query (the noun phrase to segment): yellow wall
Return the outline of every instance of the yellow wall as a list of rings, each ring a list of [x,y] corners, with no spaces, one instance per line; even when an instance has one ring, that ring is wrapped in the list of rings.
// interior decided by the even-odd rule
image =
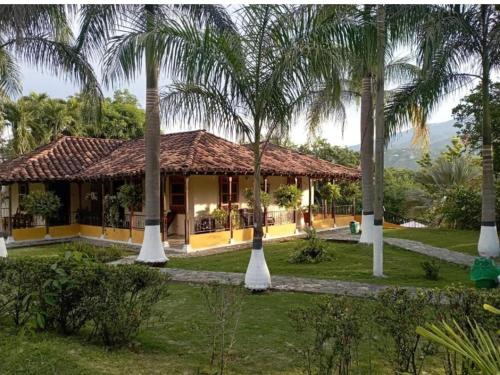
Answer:
[[[313,227],[316,229],[322,229],[333,228],[334,226],[334,222],[333,218],[329,217],[328,217],[324,219],[314,219],[313,222]]]
[[[142,230],[135,230],[135,228],[132,232],[132,242],[135,243],[142,243],[143,241],[144,235],[144,231]]]
[[[233,230],[233,240],[237,242],[240,242],[249,241],[253,239],[253,228],[245,228],[243,229],[239,229]]]
[[[130,232],[129,229],[116,228],[106,227],[105,230],[105,238],[109,240],[126,242],[128,241],[130,236]]]
[[[267,235],[275,237],[292,235],[295,233],[296,225],[295,223],[291,223],[287,224],[277,225],[268,226],[268,228]]]
[[[102,232],[102,228],[99,226],[84,225],[80,225],[80,232],[82,236],[93,237],[99,238],[101,236]]]
[[[192,234],[190,237],[190,244],[193,249],[198,249],[216,246],[221,245],[226,245],[230,243],[230,231],[221,231],[219,232],[215,232],[199,234]]]
[[[354,216],[350,215],[336,215],[336,226],[339,227],[349,226],[350,222],[354,220]]]
[[[80,230],[80,225],[78,224],[70,224],[72,225],[55,226],[49,227],[49,234],[53,237],[57,238],[58,237],[66,237],[75,236],[79,234]]]
[[[43,239],[46,233],[46,228],[44,227],[36,227],[32,228],[13,229],[12,234],[15,241],[17,241]]]

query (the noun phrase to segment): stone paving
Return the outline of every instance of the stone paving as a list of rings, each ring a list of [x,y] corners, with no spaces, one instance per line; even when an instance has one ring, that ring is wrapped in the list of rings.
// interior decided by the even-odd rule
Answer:
[[[328,294],[345,295],[356,297],[365,297],[374,296],[382,290],[389,288],[388,286],[365,283],[335,280],[309,278],[286,276],[272,276],[272,286],[270,290]],[[244,281],[244,274],[240,273],[205,271],[198,271],[170,268],[161,268],[161,272],[169,275],[173,281],[204,284],[219,283],[235,285],[241,285]],[[413,292],[416,288],[408,287]]]

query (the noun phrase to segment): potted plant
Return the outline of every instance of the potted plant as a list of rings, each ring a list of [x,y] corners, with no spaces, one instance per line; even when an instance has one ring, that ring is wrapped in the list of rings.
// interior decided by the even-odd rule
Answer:
[[[134,211],[136,211],[141,204],[142,206],[142,190],[140,185],[130,184],[127,183],[121,186],[118,191],[117,196],[118,200],[120,204],[123,208],[128,210],[130,214],[129,227],[129,241],[131,241],[132,235],[132,227]]]
[[[280,185],[274,193],[274,197],[277,204],[280,207],[288,209],[293,209],[294,213],[294,219],[296,223],[301,225],[301,220],[296,216],[301,215],[302,191],[295,185],[290,185]]]
[[[217,208],[212,211],[211,215],[214,221],[215,228],[216,230],[225,229],[226,224],[228,216],[228,214],[225,210],[220,208]]]
[[[45,223],[46,233],[45,238],[50,238],[49,231],[49,223],[50,219],[55,218],[61,206],[60,198],[50,191],[35,191],[28,194],[23,198],[22,203],[23,210],[27,213],[33,216],[39,216],[43,218]]]
[[[263,209],[264,220],[264,224],[266,229],[266,235],[268,231],[268,225],[267,210],[270,205],[272,202],[272,195],[264,191],[261,191],[260,196],[261,194],[261,205]],[[249,207],[249,208],[253,208],[254,204],[253,193],[253,189],[249,188],[245,188],[244,195],[246,200]]]
[[[326,208],[328,204],[333,204],[334,201],[339,199],[341,197],[340,188],[339,186],[329,182],[328,182],[321,184],[318,189],[319,194],[322,199],[323,211],[324,216],[325,216]],[[333,216],[333,211],[332,214]]]

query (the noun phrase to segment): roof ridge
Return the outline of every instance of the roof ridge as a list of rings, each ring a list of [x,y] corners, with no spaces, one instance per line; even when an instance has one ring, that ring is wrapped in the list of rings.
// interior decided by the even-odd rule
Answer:
[[[191,166],[194,160],[197,149],[198,144],[202,135],[207,133],[203,130],[197,132],[194,139],[192,143],[192,146],[188,155],[187,159],[186,166],[189,167]]]

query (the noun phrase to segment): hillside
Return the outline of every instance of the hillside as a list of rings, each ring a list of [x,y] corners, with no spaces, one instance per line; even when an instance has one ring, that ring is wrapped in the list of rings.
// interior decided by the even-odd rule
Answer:
[[[411,129],[400,133],[392,139],[388,147],[385,152],[385,163],[386,167],[391,167],[415,169],[419,166],[416,161],[420,159],[422,151],[421,145],[417,144],[413,145],[413,129]],[[446,122],[429,124],[429,150],[432,157],[436,156],[443,151],[450,142],[451,138],[456,135],[457,128],[453,127],[454,121],[452,120]],[[354,150],[359,151],[359,145],[349,147]]]

